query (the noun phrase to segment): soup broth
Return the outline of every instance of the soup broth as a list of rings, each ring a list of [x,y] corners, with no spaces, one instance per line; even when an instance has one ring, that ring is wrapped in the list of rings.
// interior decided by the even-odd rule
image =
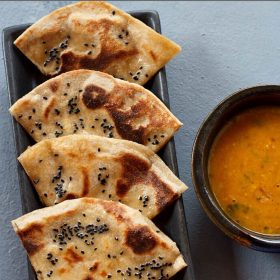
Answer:
[[[246,110],[237,115],[230,120],[220,132],[216,138],[210,152],[208,167],[208,171],[211,188],[216,198],[224,212],[232,219],[241,225],[251,230],[262,233],[269,234],[280,234],[280,123],[280,107],[272,106],[262,106]]]

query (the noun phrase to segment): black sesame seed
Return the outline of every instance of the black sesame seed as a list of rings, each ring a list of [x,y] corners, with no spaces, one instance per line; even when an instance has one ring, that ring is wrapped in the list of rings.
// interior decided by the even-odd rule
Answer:
[[[113,9],[112,14],[113,15],[117,14],[116,13]]]
[[[134,80],[138,80],[140,79],[136,76],[134,76],[133,78]]]
[[[46,41],[43,41],[42,44],[46,44]]]
[[[43,98],[44,100],[48,100],[48,99],[45,95]]]
[[[150,76],[148,74],[144,74],[146,75],[144,76],[148,78]]]
[[[43,194],[45,195],[43,196],[48,197],[48,194],[46,193]]]
[[[91,55],[92,53],[92,51],[90,51],[86,54]]]
[[[22,114],[18,116],[19,119],[22,118],[23,115]]]
[[[32,118],[32,116],[28,116],[28,119],[31,120]]]
[[[36,109],[34,107],[32,110],[33,113],[36,113]]]
[[[98,152],[102,151],[100,150],[102,149],[98,148]]]
[[[69,94],[65,93],[64,92],[64,96],[67,96]]]
[[[38,179],[37,179],[33,180],[34,185],[35,184],[38,184],[40,180]]]
[[[44,131],[42,134],[42,136],[46,136],[47,135]]]
[[[88,43],[84,43],[84,46],[88,47],[90,45]]]

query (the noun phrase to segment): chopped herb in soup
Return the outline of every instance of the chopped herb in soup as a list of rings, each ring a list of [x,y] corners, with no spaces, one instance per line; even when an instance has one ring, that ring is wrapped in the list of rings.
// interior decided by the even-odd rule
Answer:
[[[280,107],[274,106],[260,106],[242,112],[230,120],[221,131],[215,140],[210,152],[208,167],[209,178],[211,187],[215,195],[217,200],[224,211],[229,217],[241,225],[251,230],[262,233],[271,234],[280,234],[280,123]]]

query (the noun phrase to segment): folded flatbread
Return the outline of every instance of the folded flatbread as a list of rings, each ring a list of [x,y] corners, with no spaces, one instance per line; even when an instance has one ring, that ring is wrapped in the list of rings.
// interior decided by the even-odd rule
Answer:
[[[125,279],[169,279],[186,265],[175,243],[165,235],[148,219],[135,210],[117,202],[88,198],[83,198],[63,202],[58,205],[33,211],[11,222],[14,228],[20,238],[28,254],[39,280],[50,279],[60,280],[65,279],[74,280]]]
[[[158,151],[173,135],[178,130],[182,124],[166,107],[155,95],[141,86],[114,78],[107,74],[90,70],[77,70],[62,74],[45,82],[20,99],[10,108],[10,112],[17,120],[37,142],[47,138],[52,138],[72,134],[93,134],[103,136],[130,140],[148,146],[154,151]]]
[[[66,199],[70,199],[82,197],[94,197],[118,201],[137,209],[145,215],[151,218],[155,216],[167,206],[180,196],[187,188],[185,184],[178,179],[157,155],[148,148],[130,141],[106,138],[97,136],[74,135],[54,139],[44,140],[29,148],[18,158],[32,182],[37,191],[42,202],[48,206],[58,203]]]
[[[30,27],[16,39],[15,44],[39,69],[44,75],[55,75],[59,73],[77,69],[90,69],[105,72],[122,79],[143,85],[161,68],[180,51],[180,47],[176,44],[165,37],[159,34],[145,24],[106,2],[90,1],[86,2],[79,2],[59,9],[44,17]]]

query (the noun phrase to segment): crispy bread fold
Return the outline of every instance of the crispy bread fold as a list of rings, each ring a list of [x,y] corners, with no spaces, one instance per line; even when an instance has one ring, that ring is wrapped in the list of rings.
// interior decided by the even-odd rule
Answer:
[[[181,123],[155,95],[141,86],[114,78],[107,74],[90,70],[78,70],[71,71],[49,80],[40,85],[20,99],[10,108],[10,112],[16,119],[37,142],[47,138],[52,138],[72,134],[91,134],[113,138],[126,139],[148,146],[154,151],[158,151],[173,135],[181,126]]]
[[[20,238],[29,256],[31,262],[37,274],[38,280],[52,279],[57,280],[74,280],[129,279],[169,279],[186,265],[175,243],[165,235],[148,219],[135,210],[117,202],[88,198],[84,198],[66,201],[58,205],[33,211],[11,222],[14,228]]]
[[[108,73],[118,78],[143,85],[161,68],[181,50],[178,45],[165,37],[159,34],[145,24],[129,15],[121,10],[106,2],[90,1],[74,3],[56,10],[41,19],[30,27],[22,34],[18,37],[14,43],[39,69],[44,75],[55,75],[64,72],[77,69],[89,69],[96,70]]]
[[[44,140],[29,148],[18,158],[32,182],[37,191],[42,202],[48,206],[58,203],[64,200],[82,197],[94,197],[119,201],[138,210],[151,219],[155,216],[181,195],[188,188],[185,184],[177,178],[158,156],[148,148],[144,146],[130,141],[106,138],[102,137],[85,135],[72,135],[54,139]]]

